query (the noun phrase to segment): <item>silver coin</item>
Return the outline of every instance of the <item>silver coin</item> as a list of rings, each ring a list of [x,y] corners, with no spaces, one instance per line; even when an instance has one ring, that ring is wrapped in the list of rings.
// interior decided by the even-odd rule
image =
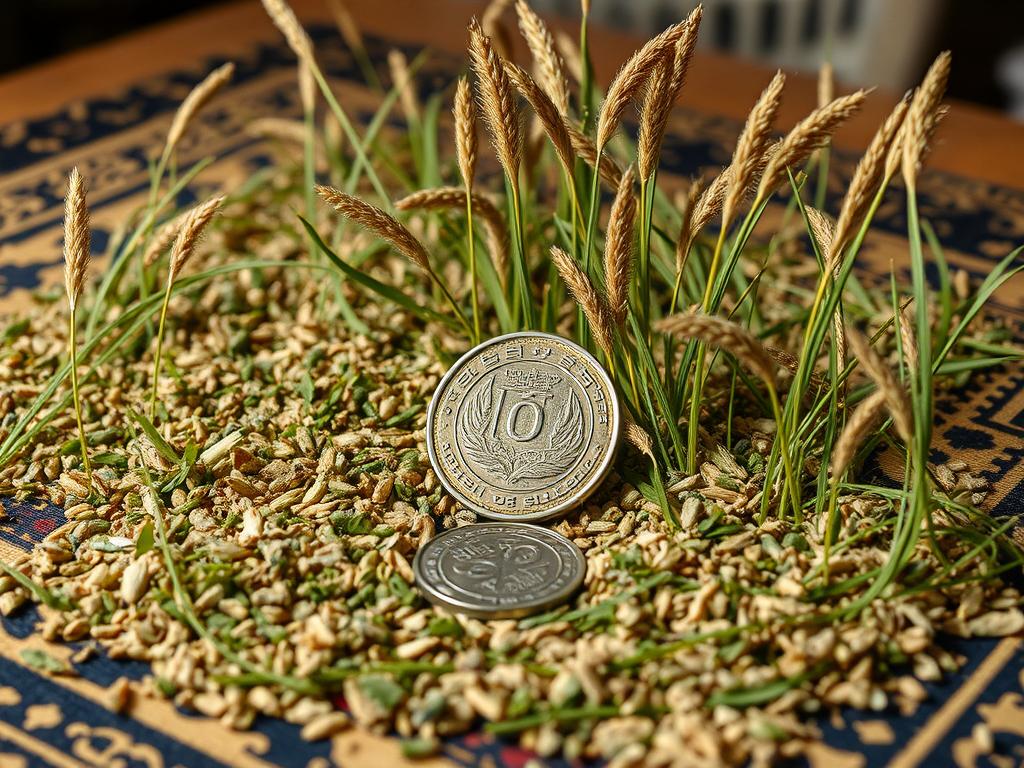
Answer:
[[[454,611],[484,619],[515,618],[562,604],[581,586],[586,572],[586,560],[579,548],[563,536],[545,528],[523,523],[487,522],[450,529],[436,536],[417,551],[413,565],[417,585],[430,601]]]
[[[612,381],[599,363],[585,349],[559,336],[537,332],[522,332],[496,337],[465,353],[442,379],[428,408],[426,438],[430,460],[442,484],[460,503],[488,518],[503,520],[541,520],[556,516],[578,505],[600,485],[613,463],[623,423]]]

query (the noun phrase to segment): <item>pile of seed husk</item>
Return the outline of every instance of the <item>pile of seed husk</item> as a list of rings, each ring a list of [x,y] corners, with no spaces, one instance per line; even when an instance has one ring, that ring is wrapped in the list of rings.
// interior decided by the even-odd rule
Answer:
[[[892,588],[860,612],[843,613],[871,583],[861,576],[887,561],[894,500],[872,495],[842,497],[843,533],[825,568],[822,543],[814,525],[758,524],[762,469],[775,432],[770,419],[736,417],[728,451],[722,414],[709,413],[699,474],[669,477],[668,493],[683,530],[669,530],[659,509],[624,478],[644,474],[646,458],[624,448],[617,470],[585,506],[552,526],[586,552],[586,586],[565,608],[521,620],[480,621],[434,609],[415,590],[410,564],[418,547],[440,530],[477,520],[445,494],[428,462],[424,441],[425,408],[458,342],[386,305],[369,302],[342,286],[373,334],[355,337],[333,313],[331,282],[300,268],[304,244],[292,227],[257,217],[236,202],[205,246],[207,265],[249,253],[296,260],[296,267],[235,273],[172,301],[167,372],[159,386],[158,437],[145,435],[128,411],[147,411],[152,361],[147,348],[103,366],[81,388],[93,464],[91,487],[81,467],[72,410],[52,421],[38,441],[0,474],[2,493],[49,500],[65,509],[66,520],[13,566],[37,586],[0,576],[0,612],[7,616],[31,599],[41,603],[41,632],[47,639],[85,642],[82,652],[150,661],[152,673],[140,683],[119,682],[112,691],[113,707],[130,707],[132,696],[165,697],[234,728],[248,728],[260,713],[301,725],[304,739],[324,738],[350,726],[399,735],[409,756],[432,754],[444,737],[484,726],[544,756],[601,757],[616,765],[768,764],[801,752],[817,732],[812,716],[840,706],[911,713],[928,696],[921,681],[936,681],[962,661],[942,648],[942,635],[1006,635],[1024,629],[1020,592],[993,576],[930,589]],[[0,356],[0,413],[6,431],[64,360],[66,321],[63,303],[43,297],[9,337]],[[937,573],[971,549],[970,541],[923,535],[913,559],[920,574]],[[988,487],[961,462],[935,469],[948,497],[978,503]],[[378,267],[401,280],[404,264],[383,258]],[[347,710],[331,703],[340,689]]]

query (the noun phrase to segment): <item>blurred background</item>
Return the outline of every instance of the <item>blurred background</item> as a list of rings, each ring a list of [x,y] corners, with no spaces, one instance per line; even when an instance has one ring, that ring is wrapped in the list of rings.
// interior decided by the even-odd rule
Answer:
[[[918,80],[937,51],[952,49],[955,63],[949,89],[952,97],[996,108],[1024,121],[1024,0],[743,0],[706,0],[700,43],[703,47],[761,61],[790,70],[815,71],[823,60],[831,60],[839,80],[849,85],[877,85],[899,92]],[[0,72],[7,72],[222,0],[6,0],[0,3]],[[684,16],[697,0],[592,0],[592,22],[647,36]],[[549,15],[572,19],[580,17],[579,0],[533,0],[534,8]]]

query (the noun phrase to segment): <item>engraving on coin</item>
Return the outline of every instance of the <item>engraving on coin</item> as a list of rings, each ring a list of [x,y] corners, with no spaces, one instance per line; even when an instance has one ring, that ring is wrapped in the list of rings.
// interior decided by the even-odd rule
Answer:
[[[427,419],[427,447],[433,467],[444,487],[464,505],[487,517],[505,520],[537,520],[553,517],[581,503],[602,481],[610,468],[620,439],[621,419],[615,391],[606,372],[591,355],[570,340],[537,331],[504,335],[481,344],[464,355],[442,379],[431,402]]]
[[[514,618],[561,604],[582,585],[586,569],[586,560],[577,546],[563,536],[545,528],[524,523],[488,522],[451,529],[438,535],[418,550],[413,565],[417,585],[431,602],[479,618]]]

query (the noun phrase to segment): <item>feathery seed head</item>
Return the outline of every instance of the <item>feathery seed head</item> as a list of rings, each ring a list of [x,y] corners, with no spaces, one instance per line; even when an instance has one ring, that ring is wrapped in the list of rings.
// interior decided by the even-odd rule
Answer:
[[[642,106],[638,142],[638,171],[641,179],[649,179],[657,165],[662,141],[672,109],[685,83],[686,77],[695,48],[703,11],[702,6],[698,6],[684,22],[685,27],[671,54],[667,53],[653,68],[646,84]]]
[[[420,112],[413,80],[406,57],[402,51],[393,48],[389,50],[387,58],[393,86],[398,93],[402,108],[407,120],[412,120],[417,118]]]
[[[858,449],[869,435],[881,416],[887,404],[885,394],[877,389],[867,397],[854,409],[833,448],[830,471],[833,482],[841,478],[852,462]]]
[[[194,252],[207,226],[220,207],[224,200],[224,196],[216,196],[196,206],[185,214],[181,221],[181,225],[171,249],[168,273],[168,285],[172,284]]]
[[[858,331],[847,328],[846,339],[859,364],[884,396],[886,404],[901,439],[907,444],[913,439],[914,427],[909,400],[905,389],[901,386],[890,368],[875,351],[867,339]]]
[[[831,271],[837,268],[842,252],[861,226],[880,185],[891,172],[886,171],[887,159],[896,142],[897,135],[904,120],[909,104],[909,95],[899,102],[876,132],[855,170],[841,207],[832,244],[826,258]]]
[[[211,72],[198,84],[193,88],[180,105],[172,121],[165,144],[165,153],[170,153],[177,146],[198,111],[215,96],[233,76],[235,65],[231,62],[227,62]]]
[[[654,445],[651,436],[639,425],[631,418],[627,416],[624,433],[627,440],[632,445],[645,456],[651,459],[652,462],[656,461],[653,449]]]
[[[458,166],[465,185],[468,189],[472,189],[477,157],[477,138],[476,115],[468,80],[463,76],[458,82],[453,109],[456,138],[456,150]]]
[[[811,232],[818,246],[819,253],[824,254],[829,253],[835,233],[835,224],[829,215],[811,206],[806,206],[805,209]]]
[[[688,22],[684,20],[671,26],[638,49],[622,66],[614,78],[603,100],[598,114],[596,147],[601,150],[611,138],[620,123],[626,108],[633,99],[637,95],[655,67],[667,53],[673,49],[679,39],[686,32]]]
[[[338,212],[385,240],[428,274],[432,274],[432,270],[427,252],[421,242],[403,225],[384,211],[352,195],[347,194],[329,186],[317,185],[316,190],[321,197]]]
[[[83,290],[90,259],[90,242],[89,211],[87,203],[85,183],[76,166],[69,175],[64,212],[64,247],[63,245],[65,287],[70,309],[74,312]]]
[[[313,46],[307,33],[298,20],[293,10],[285,0],[262,0],[265,9],[273,22],[282,33],[293,52],[299,60],[312,68],[314,63]]]
[[[823,146],[829,139],[834,130],[860,109],[867,95],[867,91],[861,90],[854,93],[840,97],[817,109],[797,124],[778,145],[778,149],[769,160],[764,171],[757,194],[757,201],[765,199],[787,181],[787,170],[803,164],[813,151]]]
[[[564,118],[569,115],[569,89],[565,71],[565,64],[555,45],[553,38],[547,26],[531,8],[525,0],[516,0],[516,9],[521,33],[526,41],[536,65],[539,83]]]
[[[938,125],[946,111],[942,105],[951,66],[951,55],[948,50],[938,56],[929,69],[910,106],[905,123],[905,134],[902,146],[902,172],[909,189],[915,189],[917,176],[930,149],[930,142]]]
[[[510,62],[504,62],[505,68],[510,80],[531,105],[545,132],[555,149],[567,177],[572,177],[575,161],[575,156],[565,119],[548,95],[525,70]]]
[[[470,40],[469,51],[473,67],[478,79],[480,104],[496,153],[507,177],[514,183],[517,179],[523,151],[523,131],[520,114],[515,102],[507,73],[492,45],[491,40],[484,32],[479,22],[474,17],[469,24]]]
[[[771,141],[774,122],[780,103],[785,80],[784,74],[779,70],[762,93],[749,115],[738,140],[731,164],[732,170],[729,187],[726,192],[722,209],[725,228],[730,223],[754,179]]]
[[[604,262],[607,302],[614,323],[621,327],[625,324],[628,308],[629,289],[633,270],[634,225],[636,209],[633,194],[634,175],[631,165],[623,175],[617,190],[610,214],[605,247]]]
[[[738,324],[721,317],[697,313],[679,313],[662,319],[655,324],[656,330],[685,339],[699,339],[710,345],[727,351],[747,366],[766,383],[774,387],[775,383],[775,363],[763,344],[747,330]]]
[[[609,309],[604,300],[596,290],[588,277],[574,260],[564,250],[552,245],[550,250],[552,261],[573,297],[581,307],[589,323],[591,332],[595,342],[609,357],[613,354],[614,336],[614,329]]]

